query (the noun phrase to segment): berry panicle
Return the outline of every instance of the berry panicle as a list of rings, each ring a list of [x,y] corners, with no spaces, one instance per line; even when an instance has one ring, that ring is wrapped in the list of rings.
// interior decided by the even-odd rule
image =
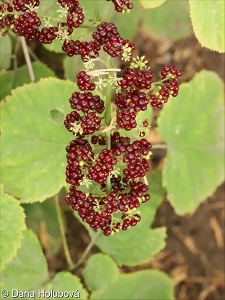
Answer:
[[[38,0],[13,0],[9,2],[3,2],[0,6],[0,35],[6,35],[9,29],[21,36],[25,37],[28,42],[35,41],[42,44],[51,44],[56,38],[62,42],[62,49],[69,57],[80,56],[87,70],[80,70],[76,75],[77,90],[73,92],[69,99],[72,111],[66,115],[64,122],[65,127],[71,134],[72,140],[66,148],[67,167],[65,171],[67,183],[71,185],[65,200],[67,204],[77,211],[82,220],[94,229],[101,229],[105,236],[109,236],[120,230],[124,231],[138,224],[141,219],[139,207],[151,199],[146,175],[150,168],[151,144],[145,137],[149,131],[151,124],[146,116],[150,105],[155,108],[161,109],[171,96],[177,97],[179,90],[181,71],[172,66],[165,66],[162,71],[160,80],[156,83],[154,74],[149,66],[150,60],[144,56],[134,57],[135,44],[121,36],[116,26],[111,22],[94,22],[85,23],[85,13],[78,0],[58,0],[59,14],[55,26],[50,25],[52,18],[48,18],[38,15],[37,9],[42,2]],[[122,13],[127,12],[134,7],[130,0],[111,0],[116,11]],[[88,41],[73,36],[79,27],[93,27],[97,24]],[[125,65],[124,69],[114,68],[110,65],[113,58],[120,59]],[[97,59],[103,65],[102,69],[90,71]],[[105,58],[101,60],[100,52],[104,52],[110,58],[105,63]]]

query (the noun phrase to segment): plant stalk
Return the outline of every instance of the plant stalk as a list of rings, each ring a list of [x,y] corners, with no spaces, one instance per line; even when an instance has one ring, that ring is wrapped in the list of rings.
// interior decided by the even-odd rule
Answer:
[[[20,37],[23,50],[23,52],[26,62],[31,82],[34,82],[35,80],[34,71],[32,67],[30,56],[28,50],[28,49],[25,38],[22,36]]]
[[[165,144],[153,144],[151,148],[152,149],[166,149],[169,147]]]
[[[111,115],[112,114],[111,107],[111,101],[112,91],[112,87],[110,82],[108,82],[107,87],[106,97],[105,108],[105,123],[106,127],[111,125]],[[111,148],[111,130],[108,130],[106,133],[106,147],[109,151]],[[106,182],[106,191],[108,195],[111,191],[111,187],[110,176],[108,176]]]
[[[28,48],[24,37],[21,37],[21,42],[24,55],[28,70],[28,71],[30,78],[31,82],[34,82],[35,81],[35,77],[30,57],[28,50]]]
[[[86,256],[87,256],[94,244],[101,231],[99,230],[91,237],[91,241],[86,248],[82,255],[78,261],[74,266],[73,268],[75,269],[76,268],[83,262]]]
[[[61,233],[62,240],[65,256],[69,269],[73,269],[74,267],[74,265],[72,259],[70,255],[68,246],[67,241],[65,235],[65,230],[63,222],[62,213],[60,207],[58,195],[55,195],[54,198],[54,200],[56,208],[58,221],[60,230],[60,235]]]

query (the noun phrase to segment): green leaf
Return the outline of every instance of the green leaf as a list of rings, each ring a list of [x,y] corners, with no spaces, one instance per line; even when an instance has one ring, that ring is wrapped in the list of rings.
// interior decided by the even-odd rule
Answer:
[[[130,228],[127,232],[122,231],[112,236],[106,237],[102,234],[98,236],[95,243],[100,250],[105,253],[111,256],[116,261],[118,265],[122,265],[133,266],[146,263],[149,261],[159,252],[165,247],[166,228],[149,229],[141,220],[139,224],[134,228]]]
[[[0,36],[0,69],[7,69],[9,68],[11,63],[12,45],[11,40],[9,36],[10,35],[5,35],[7,36]]]
[[[0,202],[1,220],[0,225],[1,223],[0,230],[1,241],[0,264],[0,272],[4,269],[6,264],[10,262],[16,254],[21,245],[21,241],[23,236],[22,231],[26,228],[25,223],[25,216],[24,212],[22,208],[19,204],[19,201],[7,194],[3,193],[2,185],[0,185],[0,196],[1,200]]]
[[[85,17],[86,15],[85,22],[86,24],[87,20],[94,20],[95,22],[99,22],[107,19],[107,22],[111,22],[114,17],[116,14],[115,10],[113,9],[114,7],[113,3],[104,1],[92,0],[93,1],[81,0],[79,2],[81,7],[82,7],[85,12]],[[94,27],[91,29],[93,31],[97,29]],[[97,10],[96,7],[96,6],[98,6]]]
[[[11,90],[17,88],[15,87],[21,86],[26,83],[31,83],[28,71],[27,66],[25,65],[13,71],[9,71],[0,75],[0,87],[1,85],[0,94],[0,99],[2,99],[11,93]],[[53,77],[55,76],[54,72],[50,69],[44,64],[39,62],[35,62],[31,64],[35,75],[35,80],[37,81],[41,79],[42,78],[49,77]]]
[[[142,215],[142,221],[146,222],[146,224],[148,224],[152,225],[156,212],[158,208],[162,203],[163,197],[163,193],[164,195],[165,191],[162,186],[162,172],[158,169],[157,169],[152,172],[148,172],[147,175],[146,175],[149,187],[148,193],[149,192],[151,196],[151,198],[150,202],[145,203],[150,206],[149,207],[149,211],[144,211],[144,215]]]
[[[191,30],[191,24],[189,15],[189,11],[188,2],[186,1],[169,0],[164,3],[160,6],[152,10],[147,10],[143,11],[143,17],[142,15],[143,24],[144,28],[148,30],[157,38],[166,38],[175,41],[186,37],[190,34]],[[146,1],[150,3],[150,1]]]
[[[125,39],[132,40],[134,37],[137,31],[137,28],[139,20],[140,12],[137,1],[133,1],[133,9],[128,12],[130,13],[124,13],[122,19],[120,13],[116,13],[114,14],[112,19],[110,20],[117,26],[120,36],[123,37]]]
[[[165,299],[170,300],[174,299],[174,290],[172,280],[165,274],[157,270],[148,270],[135,272],[127,274],[121,274],[112,259],[108,258],[101,254],[95,254],[90,257],[83,271],[83,275],[86,283],[93,292],[91,295],[90,299],[122,299],[126,300],[137,299],[160,300]],[[93,267],[95,266],[99,266],[102,272],[100,272]],[[95,276],[90,276],[92,273],[94,269]],[[109,275],[112,280],[109,280]]]
[[[181,85],[180,93],[176,99],[171,99],[165,107],[160,115],[158,132],[168,146],[168,151],[163,172],[163,182],[168,192],[168,197],[177,213],[182,214],[193,212],[198,207],[199,203],[212,194],[218,185],[223,182],[224,176],[224,123],[223,82],[214,72],[206,71],[202,71],[195,76],[189,83],[185,83]]]
[[[143,8],[148,9],[152,9],[157,7],[164,3],[167,0],[139,0],[139,3]]]
[[[84,66],[82,61],[80,57],[80,56],[69,57],[67,56],[63,59],[64,77],[69,80],[74,81],[76,80],[76,77],[78,70],[83,70],[84,68]]]
[[[26,223],[28,228],[33,230],[37,235],[40,234],[40,238],[43,234],[44,236],[45,246],[50,253],[50,255],[54,255],[59,251],[61,243],[61,237],[59,228],[58,224],[58,220],[56,210],[53,197],[41,203],[23,204],[25,210],[26,216]]]
[[[224,40],[224,36],[225,32],[224,33],[225,22],[224,24],[225,16],[224,14],[225,10],[225,5],[224,1],[215,1],[189,0],[190,6],[190,14],[194,32],[201,45],[210,49],[221,53],[225,52]]]
[[[54,290],[55,294],[53,294],[54,299],[61,299],[78,298],[83,300],[87,299],[88,294],[87,292],[82,285],[79,278],[78,277],[67,272],[60,272],[55,275],[53,279],[45,285],[43,287],[44,291],[43,292],[46,293],[46,299],[48,294],[49,293]],[[41,297],[41,292],[39,294]],[[44,295],[42,292],[42,297]]]
[[[50,78],[48,79],[43,79],[37,83],[29,84],[12,91],[12,96],[8,96],[5,103],[2,104],[2,119],[1,123],[2,127],[1,147],[2,163],[1,177],[7,191],[20,198],[22,202],[29,202],[42,201],[54,195],[64,186],[65,182],[66,153],[65,148],[73,137],[65,128],[62,122],[61,124],[52,119],[51,110],[57,110],[65,116],[71,110],[68,99],[76,89],[76,85],[71,82]]]
[[[98,254],[92,255],[88,260],[83,271],[83,275],[85,279],[85,281],[90,290],[95,291],[101,290],[102,289],[106,289],[109,284],[117,280],[120,275],[119,270],[116,265],[110,257],[106,255],[102,254]],[[95,274],[95,276],[92,275]]]
[[[58,54],[60,53],[64,53],[64,51],[62,49],[62,41],[58,39],[56,39],[50,44],[43,44],[43,47],[49,51],[50,51],[54,52]]]
[[[60,13],[56,11],[60,9],[60,6],[58,2],[54,1],[45,1],[39,6],[37,11],[39,15],[42,15],[48,17],[58,17]],[[50,23],[54,22],[54,20],[50,19]],[[56,21],[57,23],[57,20]]]
[[[142,219],[136,226],[125,231],[121,231],[111,236],[105,237],[102,233],[96,238],[95,243],[101,251],[111,256],[116,261],[118,265],[131,265],[129,266],[137,265],[148,262],[150,260],[161,250],[165,247],[166,229],[163,227],[155,229],[150,229],[149,226],[153,222],[156,211],[162,200],[163,191],[161,181],[161,173],[155,172],[148,175],[148,179],[151,197],[151,200],[143,204],[139,208],[140,214]],[[97,235],[87,224],[86,228],[91,236]],[[155,180],[158,183],[154,183]]]
[[[25,230],[23,233],[23,238],[21,248],[18,250],[17,255],[7,266],[1,275],[1,289],[6,289],[11,292],[13,288],[22,291],[33,291],[39,288],[48,278],[48,273],[47,264],[45,258],[38,240],[35,234],[30,230]]]

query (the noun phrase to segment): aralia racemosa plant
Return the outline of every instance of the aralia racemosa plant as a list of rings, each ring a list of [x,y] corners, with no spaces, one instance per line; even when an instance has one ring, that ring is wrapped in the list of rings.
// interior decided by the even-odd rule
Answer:
[[[155,81],[154,73],[150,66],[151,60],[144,56],[136,57],[134,53],[135,44],[121,36],[114,23],[98,22],[90,19],[86,20],[85,13],[78,0],[58,0],[59,8],[59,17],[50,19],[38,14],[38,8],[42,1],[35,0],[14,0],[9,2],[3,2],[0,6],[0,33],[4,36],[11,31],[23,37],[29,42],[35,40],[43,44],[49,44],[58,38],[62,43],[62,49],[69,57],[80,56],[84,66],[83,70],[78,70],[76,83],[80,91],[76,87],[69,100],[64,98],[62,101],[69,101],[72,110],[66,117],[64,122],[66,129],[71,132],[71,141],[66,150],[67,163],[66,172],[66,180],[71,186],[65,200],[73,209],[77,211],[80,217],[94,229],[100,229],[107,236],[136,225],[141,221],[139,206],[150,200],[150,193],[151,189],[147,181],[146,174],[150,169],[149,161],[151,154],[151,144],[146,138],[150,129],[150,123],[145,113],[151,105],[160,110],[169,99],[178,96],[181,72],[173,66],[164,66],[161,72],[161,77],[160,81]],[[91,39],[85,40],[73,39],[73,35],[79,27],[93,28]],[[122,13],[132,9],[132,3],[128,0],[112,0],[116,11]],[[123,61],[124,68],[115,67],[117,59]],[[106,52],[107,59],[101,59],[101,52]],[[52,20],[57,21],[57,25],[51,25]]]

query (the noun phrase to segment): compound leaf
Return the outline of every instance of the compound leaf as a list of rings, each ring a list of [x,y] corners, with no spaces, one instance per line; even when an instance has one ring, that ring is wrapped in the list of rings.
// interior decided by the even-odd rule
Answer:
[[[68,99],[76,89],[76,85],[71,82],[50,78],[47,79],[43,79],[38,82],[20,87],[12,91],[12,96],[6,97],[6,102],[2,103],[2,130],[1,145],[2,165],[1,176],[6,190],[12,194],[20,198],[22,202],[29,202],[42,201],[54,195],[64,186],[65,182],[66,153],[65,148],[73,136],[64,128],[63,121],[58,122],[59,117],[55,120],[54,116],[56,109],[62,116],[62,121],[70,110]]]
[[[113,260],[101,254],[96,254],[90,257],[83,271],[83,275],[88,288],[94,292],[91,295],[90,299],[122,299],[127,300],[134,299],[159,300],[166,299],[170,300],[174,299],[173,282],[166,274],[157,270],[148,270],[135,272],[127,274],[121,274]],[[93,266],[99,266],[103,272],[95,271],[95,276],[90,276],[91,272],[93,272]],[[108,268],[113,274],[111,280],[109,280]],[[97,285],[96,283],[104,282],[104,284]]]
[[[21,245],[21,241],[23,236],[22,231],[26,228],[25,223],[25,215],[23,209],[19,204],[19,201],[13,197],[7,194],[3,193],[2,185],[0,185],[0,194],[1,198],[0,205],[1,216],[0,229],[1,242],[0,263],[0,272],[4,269],[6,264],[11,261],[16,254],[18,250]]]
[[[21,291],[33,291],[37,289],[47,280],[48,276],[48,270],[46,261],[37,237],[31,230],[25,230],[23,233],[23,238],[21,247],[18,251],[16,257],[8,264],[4,270],[1,275],[1,288],[8,289],[6,290],[11,291],[14,289]]]
[[[216,188],[224,180],[224,120],[223,85],[222,81],[214,72],[206,71],[202,71],[195,76],[189,83],[182,84],[179,96],[175,99],[171,99],[165,107],[160,115],[158,132],[168,146],[168,151],[163,172],[163,183],[168,192],[168,197],[177,213],[182,214],[193,212],[198,206],[200,202],[213,193]]]
[[[211,1],[193,0],[189,0],[190,6],[190,14],[194,32],[197,38],[203,47],[206,47],[210,49],[221,53],[225,52],[224,39],[224,32],[225,22],[224,24],[225,16],[224,14],[225,10],[225,5],[224,1]]]

